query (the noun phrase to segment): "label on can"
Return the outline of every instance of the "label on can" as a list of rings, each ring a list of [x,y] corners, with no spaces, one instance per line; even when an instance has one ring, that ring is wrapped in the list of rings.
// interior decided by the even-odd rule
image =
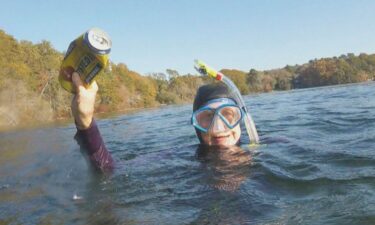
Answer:
[[[103,67],[98,63],[87,76],[85,79],[86,84],[87,83],[91,83],[91,82],[96,75],[101,71]]]
[[[86,69],[90,64],[91,63],[95,60],[95,56],[94,56],[90,54],[85,54],[87,55],[83,55],[78,64],[76,71],[77,72],[80,74],[84,74]]]

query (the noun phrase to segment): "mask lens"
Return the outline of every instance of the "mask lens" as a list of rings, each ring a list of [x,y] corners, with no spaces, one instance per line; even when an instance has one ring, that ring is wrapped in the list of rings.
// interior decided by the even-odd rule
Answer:
[[[218,106],[212,105],[205,106],[193,113],[192,118],[192,123],[195,127],[201,131],[205,132],[209,132],[209,130],[215,131],[217,132],[235,128],[242,118],[242,112],[240,108],[236,105],[232,104],[223,104]]]
[[[200,126],[205,129],[208,129],[211,124],[212,121],[215,114],[216,113],[212,110],[208,109],[201,111],[195,115],[196,120],[199,125]]]
[[[238,123],[241,118],[242,117],[240,108],[235,106],[226,106],[222,108],[221,108],[218,113],[220,116],[223,121],[232,128]]]

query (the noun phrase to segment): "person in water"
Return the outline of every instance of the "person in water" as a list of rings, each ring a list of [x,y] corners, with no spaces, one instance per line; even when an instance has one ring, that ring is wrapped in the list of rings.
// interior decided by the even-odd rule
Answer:
[[[202,86],[198,89],[193,106],[193,113],[191,119],[192,124],[195,128],[197,136],[202,146],[214,147],[222,148],[239,145],[241,133],[240,123],[244,115],[242,111],[234,99],[225,85],[217,83]],[[74,117],[77,130],[75,138],[83,149],[88,155],[90,160],[95,168],[105,172],[114,170],[114,161],[106,148],[95,121],[93,118],[95,99],[98,87],[95,81],[88,87],[84,86],[78,74],[75,71],[72,75],[72,79],[76,92],[73,98],[71,106],[72,113]]]
[[[199,88],[195,97],[193,105],[192,124],[195,128],[196,132],[201,144],[209,146],[227,147],[239,144],[241,133],[240,123],[243,117],[243,112],[230,94],[229,90],[224,84],[218,83],[211,84],[205,85]]]

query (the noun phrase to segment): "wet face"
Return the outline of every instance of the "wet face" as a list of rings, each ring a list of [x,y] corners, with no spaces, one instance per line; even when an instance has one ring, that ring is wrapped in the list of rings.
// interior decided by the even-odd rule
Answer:
[[[232,129],[228,129],[228,128],[225,124],[220,118],[216,117],[213,122],[213,123],[211,127],[208,131],[207,133],[203,132],[201,132],[202,141],[207,145],[210,146],[232,146],[237,144],[239,140],[241,135],[241,131],[240,126],[239,124],[233,128]],[[214,109],[215,109],[222,105],[219,103],[213,103],[207,106]]]
[[[236,126],[236,127],[227,131],[223,132],[212,132],[211,130],[207,133],[201,133],[202,141],[203,139],[204,144],[211,146],[232,146],[234,145],[239,141],[241,133],[241,130],[239,125]]]

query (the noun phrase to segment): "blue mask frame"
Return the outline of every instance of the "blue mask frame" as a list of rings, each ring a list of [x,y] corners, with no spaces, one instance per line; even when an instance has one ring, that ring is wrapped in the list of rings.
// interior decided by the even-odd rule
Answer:
[[[233,129],[234,128],[242,121],[244,114],[243,110],[230,99],[224,98],[220,98],[222,99],[215,99],[212,101],[210,101],[204,106],[194,112],[193,113],[191,119],[191,123],[194,127],[203,132],[206,133],[211,129],[213,122],[217,116],[220,118],[229,129]],[[238,108],[241,114],[240,113],[240,118],[236,123],[232,125],[228,123],[224,116],[219,113],[221,108],[228,107],[229,106]],[[212,120],[208,128],[203,128],[202,125],[201,127],[197,121],[196,116],[199,112],[206,111],[204,110],[209,110],[214,111],[214,115]],[[227,102],[223,104],[216,108],[209,107],[208,105],[215,102]],[[224,99],[225,101],[222,100]]]

